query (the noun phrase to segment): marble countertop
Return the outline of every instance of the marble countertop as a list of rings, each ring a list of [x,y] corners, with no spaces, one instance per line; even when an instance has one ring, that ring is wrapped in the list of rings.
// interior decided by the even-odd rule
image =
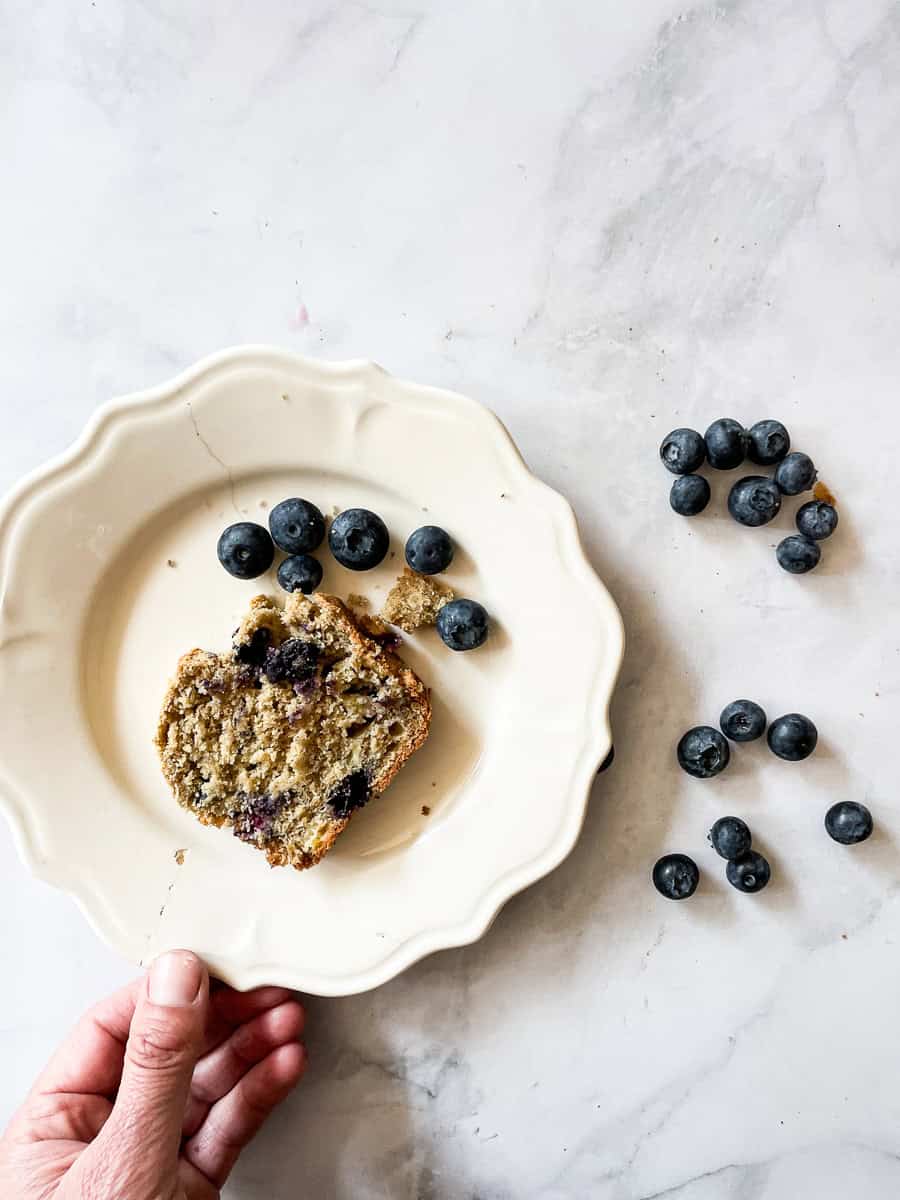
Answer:
[[[0,59],[5,179],[0,200],[3,282],[0,292],[0,486],[66,445],[101,400],[163,380],[205,353],[236,342],[267,341],[330,358],[373,357],[395,373],[467,392],[500,413],[534,469],[575,503],[591,557],[622,608],[630,641],[614,708],[616,765],[598,780],[581,843],[557,873],[511,902],[479,945],[434,956],[372,995],[310,1003],[311,1075],[235,1171],[228,1200],[475,1200],[775,1200],[895,1197],[900,1191],[900,1100],[893,1082],[900,994],[900,810],[890,749],[900,710],[899,546],[891,488],[900,452],[895,400],[900,367],[900,12],[894,0],[737,0],[685,9],[670,0],[315,2],[264,4],[39,0],[7,10]],[[742,530],[723,513],[727,478],[716,478],[711,511],[690,524],[670,514],[656,446],[668,428],[723,416],[783,418],[841,501],[841,525],[815,574],[795,579],[777,569],[771,545],[791,527],[790,505],[772,530]],[[27,876],[4,826],[0,838],[2,965],[0,1118],[5,1118],[76,1013],[132,971],[99,943],[71,901]],[[676,737],[742,695],[815,717],[823,743],[807,764],[783,764],[753,745],[720,780],[695,783],[673,766]],[[774,865],[772,886],[756,898],[729,889],[704,838],[710,822],[726,811],[748,818]],[[647,879],[655,857],[673,848],[695,855],[705,872],[701,891],[686,905],[663,902]],[[865,799],[879,827],[867,846],[845,851],[824,837],[821,815],[837,799]]]

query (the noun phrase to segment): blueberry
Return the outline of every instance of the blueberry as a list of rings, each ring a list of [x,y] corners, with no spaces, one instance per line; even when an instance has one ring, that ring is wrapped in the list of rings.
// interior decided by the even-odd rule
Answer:
[[[457,599],[449,602],[440,609],[436,622],[437,630],[444,643],[453,651],[464,651],[476,648],[483,644],[488,634],[488,618],[486,610],[479,603],[465,599]]]
[[[424,526],[414,531],[407,540],[405,551],[406,560],[411,569],[423,575],[434,575],[446,570],[453,558],[454,551],[450,536],[442,529],[435,526]]]
[[[221,534],[217,547],[218,558],[223,567],[232,575],[241,579],[253,579],[266,572],[272,564],[274,557],[274,548],[268,531],[260,525],[250,522],[240,522],[231,525]]]
[[[714,823],[708,834],[708,839],[714,850],[723,858],[730,861],[740,858],[751,849],[751,832],[746,823],[739,818],[732,816],[727,816],[719,819]]]
[[[728,498],[728,509],[730,514],[737,522],[750,527],[757,527],[768,523],[778,515],[781,505],[781,494],[774,481],[762,476],[748,476],[739,480],[732,486]]]
[[[383,520],[371,511],[359,508],[352,508],[342,512],[333,520],[329,534],[329,545],[334,556],[340,564],[351,570],[359,571],[374,568],[384,559],[389,547],[389,533]]]
[[[292,592],[299,590],[305,594],[309,594],[316,590],[321,582],[323,574],[322,566],[315,558],[308,554],[302,553],[293,555],[285,559],[280,565],[277,572],[277,578],[280,585],[285,591]]]
[[[750,850],[734,860],[728,862],[726,866],[726,877],[729,883],[740,891],[745,893],[752,894],[760,891],[769,883],[771,872],[770,865],[764,856],[755,851]]]
[[[806,716],[796,713],[789,713],[774,720],[769,727],[767,738],[769,748],[777,756],[787,761],[800,761],[805,759],[815,751],[818,738],[818,734],[815,724]]]
[[[727,705],[720,715],[720,728],[729,739],[736,742],[748,742],[758,739],[765,732],[767,721],[766,712],[756,703],[745,699],[739,699]]]
[[[237,662],[251,667],[262,667],[266,654],[271,643],[271,632],[265,625],[254,630],[248,641],[234,646],[234,657]]]
[[[694,472],[702,465],[706,457],[706,446],[704,440],[697,431],[687,428],[678,428],[669,433],[661,444],[659,453],[664,466],[673,474],[684,475]]]
[[[368,802],[370,795],[370,783],[368,775],[365,771],[360,770],[352,773],[343,779],[337,784],[328,797],[328,804],[337,817],[343,819],[349,817],[353,811],[364,806]]]
[[[730,751],[727,741],[719,731],[709,726],[699,726],[688,730],[679,741],[677,748],[677,757],[679,764],[688,774],[700,779],[712,778],[726,768],[730,759]]]
[[[821,556],[821,550],[816,542],[807,537],[799,535],[789,535],[780,542],[776,549],[776,557],[779,564],[784,570],[794,574],[804,574],[814,569],[819,563]]]
[[[748,456],[751,461],[759,465],[773,465],[784,459],[790,449],[790,436],[783,424],[775,420],[762,420],[753,425],[748,432]]]
[[[802,505],[796,515],[796,525],[801,534],[808,538],[816,541],[823,540],[831,536],[838,524],[838,513],[835,507],[823,501],[813,500]]]
[[[740,423],[730,418],[723,418],[714,422],[707,430],[705,436],[707,451],[707,459],[711,467],[721,470],[731,469],[740,465],[745,460],[747,445],[747,433]]]
[[[673,853],[662,856],[655,864],[652,871],[652,880],[655,887],[664,897],[674,900],[683,900],[693,895],[699,882],[699,870],[695,862],[684,854]]]
[[[817,476],[816,469],[811,459],[803,452],[791,452],[776,467],[774,478],[776,483],[782,492],[787,495],[795,495],[811,489],[816,480]]]
[[[603,761],[598,768],[598,774],[604,772],[610,768],[614,762],[615,754],[614,746],[611,746],[609,751]]]
[[[710,499],[710,485],[706,479],[696,474],[686,474],[674,480],[670,492],[670,504],[673,510],[680,515],[689,516],[697,515],[705,509]]]
[[[262,670],[271,684],[281,683],[298,684],[307,682],[315,676],[321,649],[313,643],[306,642],[298,638],[289,638],[276,647],[271,647],[267,650]]]
[[[849,801],[834,804],[825,815],[825,828],[830,837],[842,845],[854,845],[866,840],[873,831],[873,820],[869,809],[861,803]]]
[[[273,508],[269,516],[269,526],[274,543],[287,554],[309,553],[317,549],[324,539],[325,531],[325,522],[321,511],[309,501],[295,497],[282,501]]]

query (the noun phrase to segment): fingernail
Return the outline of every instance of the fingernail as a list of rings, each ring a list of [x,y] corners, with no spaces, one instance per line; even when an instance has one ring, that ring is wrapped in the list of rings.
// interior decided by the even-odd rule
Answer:
[[[191,1005],[197,996],[202,982],[202,965],[196,955],[188,952],[173,951],[160,955],[153,963],[149,973],[148,995],[153,1004],[170,1007],[186,1007]]]

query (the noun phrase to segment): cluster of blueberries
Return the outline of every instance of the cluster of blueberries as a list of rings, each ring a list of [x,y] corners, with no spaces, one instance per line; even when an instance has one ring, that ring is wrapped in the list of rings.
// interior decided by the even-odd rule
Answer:
[[[703,779],[714,777],[728,766],[730,759],[729,739],[737,744],[756,740],[766,733],[768,746],[775,755],[787,761],[801,761],[814,752],[818,739],[817,728],[810,719],[798,713],[789,713],[768,724],[764,710],[753,701],[742,699],[727,705],[720,717],[720,731],[708,726],[693,727],[684,734],[677,745],[677,758],[680,766],[693,777]],[[739,892],[754,893],[762,890],[770,880],[771,868],[764,856],[753,850],[750,829],[740,818],[728,816],[716,821],[709,833],[709,840],[716,852],[727,861],[726,878]],[[700,874],[697,864],[686,855],[675,853],[661,857],[653,868],[652,879],[657,890],[667,898],[679,900],[689,898],[696,890]],[[866,840],[873,832],[873,818],[867,806],[846,800],[831,807],[825,815],[825,829],[832,839],[844,845],[853,845]]]
[[[308,500],[294,497],[282,501],[269,512],[269,529],[251,521],[238,522],[227,527],[218,539],[217,553],[220,564],[234,577],[246,580],[260,576],[272,567],[276,547],[287,555],[277,569],[277,579],[284,591],[310,593],[320,586],[324,568],[313,555],[325,539],[326,525],[322,511]],[[388,553],[391,538],[385,522],[374,512],[361,508],[350,508],[335,516],[328,531],[328,547],[339,564],[353,571],[369,570],[379,565]],[[440,610],[436,623],[439,635],[448,647],[459,652],[482,646],[488,635],[488,616],[483,606],[471,599],[452,600]],[[421,575],[435,575],[447,569],[453,559],[454,547],[449,535],[438,526],[422,526],[409,535],[404,552],[409,567]]]
[[[665,467],[678,477],[672,484],[669,501],[674,511],[685,516],[695,516],[707,508],[711,493],[708,481],[696,473],[705,461],[717,470],[732,470],[748,459],[759,466],[775,466],[772,478],[762,475],[745,475],[732,486],[728,499],[728,511],[737,522],[750,527],[759,527],[772,521],[779,514],[783,495],[798,495],[813,488],[817,478],[816,468],[807,454],[790,450],[790,436],[783,424],[774,420],[761,420],[747,430],[733,418],[722,418],[711,424],[703,436],[689,428],[675,429],[665,437],[660,447],[660,457]],[[775,550],[780,567],[794,574],[803,574],[813,569],[820,561],[821,551],[818,543],[831,535],[838,525],[838,513],[833,504],[819,498],[802,504],[796,515],[798,534],[785,537]]]

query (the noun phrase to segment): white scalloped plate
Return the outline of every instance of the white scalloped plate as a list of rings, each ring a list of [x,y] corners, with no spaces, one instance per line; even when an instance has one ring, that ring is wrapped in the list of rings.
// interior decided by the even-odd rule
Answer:
[[[320,363],[268,348],[246,347],[210,357],[168,384],[105,406],[67,453],[22,481],[0,508],[0,797],[25,860],[40,877],[73,893],[100,934],[130,959],[144,963],[165,948],[188,945],[203,955],[215,973],[239,988],[272,982],[323,995],[349,994],[381,984],[431,951],[475,941],[507,899],[554,868],[575,845],[594,771],[609,748],[608,705],[624,646],[619,612],[584,557],[571,508],[527,470],[503,426],[489,411],[462,396],[397,381],[371,363]],[[268,507],[292,493],[311,497],[325,511],[357,504],[381,512],[392,532],[392,557],[373,572],[353,575],[325,555],[324,591],[364,593],[376,609],[402,564],[403,540],[419,523],[447,526],[459,548],[447,579],[460,593],[482,600],[494,618],[491,639],[476,653],[453,654],[430,629],[408,639],[402,653],[434,691],[432,735],[386,794],[361,811],[323,864],[307,872],[269,868],[260,854],[223,831],[203,827],[174,803],[160,774],[151,739],[166,681],[179,655],[190,647],[224,648],[251,596],[278,590],[272,575],[245,584],[228,577],[215,560],[220,529],[238,518],[265,520]]]

